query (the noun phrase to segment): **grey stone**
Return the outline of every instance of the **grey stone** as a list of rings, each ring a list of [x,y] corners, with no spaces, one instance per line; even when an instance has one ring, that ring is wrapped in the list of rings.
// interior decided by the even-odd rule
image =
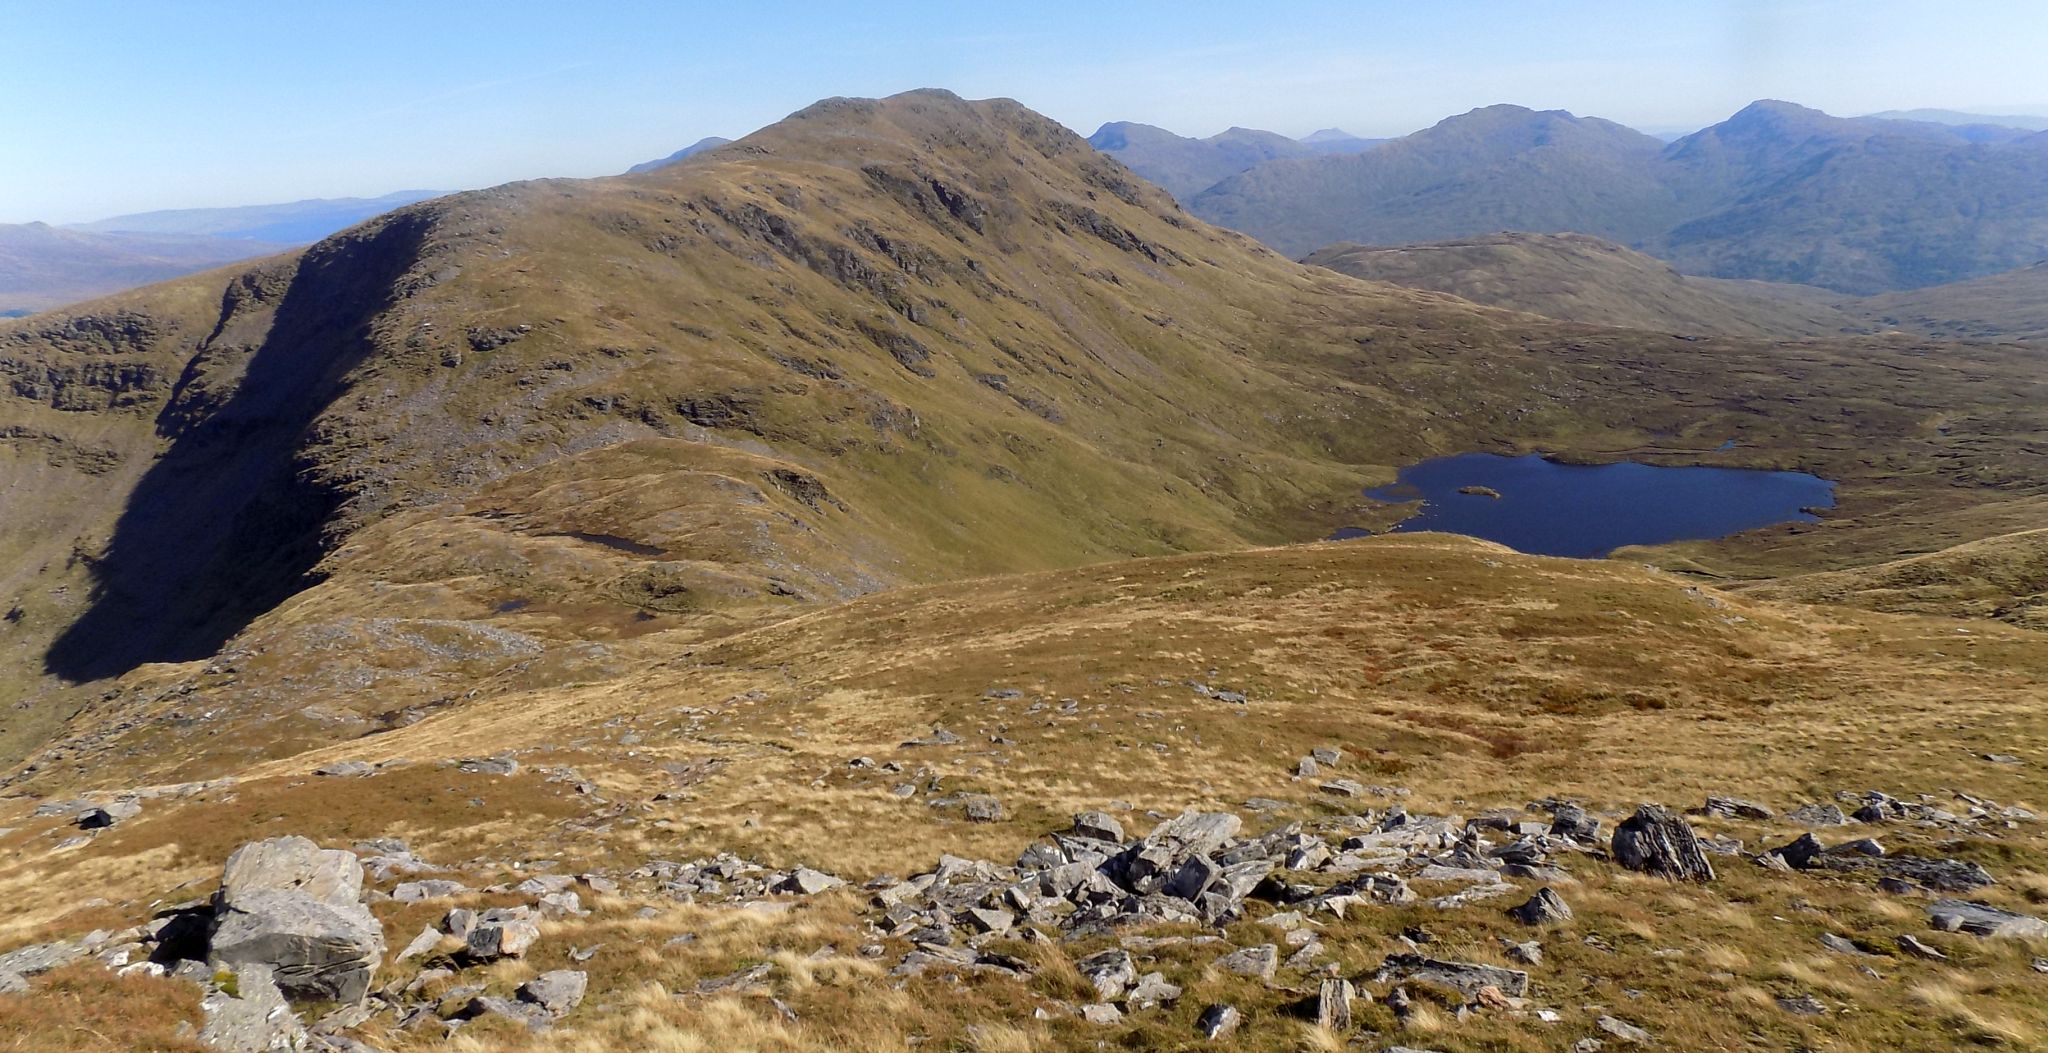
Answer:
[[[29,981],[20,973],[8,971],[0,971],[0,994],[14,994],[23,993],[30,989]]]
[[[330,763],[313,769],[316,776],[345,778],[371,775],[375,769],[369,764],[359,760],[345,760]]]
[[[139,814],[141,810],[140,804],[133,801],[114,801],[102,806],[90,808],[79,814],[74,824],[81,829],[105,829]]]
[[[520,1000],[538,1005],[554,1017],[560,1017],[573,1009],[583,1001],[587,990],[588,978],[586,972],[574,970],[553,970],[539,975],[521,985],[516,993]]]
[[[1079,1015],[1088,1023],[1105,1026],[1114,1025],[1123,1022],[1124,1014],[1116,1006],[1105,1003],[1092,1003],[1080,1006]]]
[[[1122,824],[1114,816],[1102,811],[1089,811],[1077,814],[1073,817],[1072,836],[1090,840],[1121,844],[1125,836]]]
[[[1596,1019],[1596,1026],[1602,1031],[1616,1038],[1634,1044],[1650,1044],[1653,1040],[1651,1034],[1642,1028],[1610,1015],[1602,1015]]]
[[[1176,1002],[1184,992],[1180,986],[1168,982],[1163,973],[1155,971],[1142,976],[1130,986],[1125,998],[1125,1005],[1132,1010],[1145,1010]]]
[[[403,882],[394,887],[391,894],[393,900],[400,902],[417,902],[429,899],[448,897],[462,894],[471,890],[460,882],[442,879],[430,879],[421,881]]]
[[[36,976],[87,957],[89,950],[82,942],[59,941],[23,947],[0,955],[0,972],[26,977]]]
[[[1845,825],[1851,821],[1840,808],[1832,804],[1804,804],[1786,814],[1786,819],[1796,824],[1811,827],[1828,827]]]
[[[1819,942],[1826,948],[1837,953],[1853,956],[1862,956],[1866,957],[1871,954],[1851,939],[1832,933],[1823,933],[1819,938]]]
[[[224,983],[208,992],[200,1004],[203,1020],[199,1037],[202,1044],[221,1053],[296,1053],[305,1046],[306,1034],[303,1025],[293,1013],[269,969],[260,964],[248,963],[233,968]]]
[[[564,891],[541,896],[536,903],[536,908],[543,917],[553,919],[583,915],[589,913],[582,907],[579,894],[572,891]]]
[[[1554,835],[1566,837],[1584,844],[1594,844],[1599,840],[1601,825],[1599,820],[1587,814],[1582,806],[1567,802],[1557,806],[1553,813],[1553,822],[1549,831]]]
[[[1116,1001],[1138,977],[1134,961],[1128,951],[1113,948],[1077,961],[1076,967],[1081,976],[1089,981],[1103,1001]]]
[[[507,957],[522,957],[539,938],[539,928],[535,922],[526,918],[509,918],[495,921],[479,921],[465,939],[465,952],[468,957],[481,961]]]
[[[1239,975],[1261,979],[1271,979],[1275,974],[1279,962],[1278,947],[1273,944],[1263,944],[1238,950],[1225,955],[1216,961],[1217,967]]]
[[[1312,749],[1310,756],[1321,765],[1328,766],[1338,765],[1342,761],[1343,753],[1340,748],[1332,746],[1323,746]]]
[[[422,929],[418,935],[396,956],[395,961],[402,962],[426,954],[437,947],[442,936],[441,931],[429,926]]]
[[[776,887],[776,891],[806,895],[815,895],[842,886],[846,883],[838,877],[807,867],[798,867]]]
[[[519,761],[508,756],[485,758],[468,758],[458,761],[456,765],[458,770],[466,773],[505,776],[515,775],[520,769]]]
[[[456,1014],[459,1019],[469,1020],[487,1017],[495,1017],[524,1025],[531,1031],[544,1031],[552,1025],[553,1017],[547,1010],[535,1003],[477,994]]]
[[[1363,785],[1353,780],[1347,779],[1334,779],[1319,784],[1318,789],[1325,793],[1350,798],[1364,797],[1368,791]]]
[[[1775,857],[1792,869],[1810,869],[1816,866],[1826,851],[1825,847],[1811,832],[1804,833],[1788,844],[1769,850],[1766,855]]]
[[[1296,778],[1316,778],[1320,772],[1320,763],[1312,756],[1304,755],[1298,759],[1296,767]]]
[[[1419,981],[1455,990],[1469,997],[1476,996],[1480,988],[1491,986],[1510,997],[1524,997],[1528,991],[1529,974],[1524,971],[1480,964],[1441,960],[1414,953],[1388,955],[1377,972],[1374,979],[1377,983]]]
[[[1550,887],[1543,887],[1527,901],[1507,911],[1510,916],[1521,923],[1529,925],[1540,925],[1566,922],[1572,920],[1573,914],[1568,904]]]
[[[1326,978],[1320,982],[1317,995],[1316,1020],[1318,1027],[1340,1031],[1348,1031],[1352,1025],[1355,988],[1350,980],[1339,978]]]
[[[1985,937],[2035,938],[2048,936],[2048,923],[2031,916],[2012,912],[1976,902],[1941,898],[1928,907],[1932,925],[1942,931],[1955,932],[1959,931]]]
[[[1693,829],[1682,817],[1658,805],[1644,803],[1631,817],[1616,828],[1610,847],[1616,862],[1624,868],[1676,880],[1707,882],[1715,878],[1713,866],[1701,849]]]
[[[1006,814],[1001,802],[993,796],[976,794],[963,797],[962,801],[966,817],[972,822],[983,823],[991,823],[1001,821]]]
[[[1729,797],[1708,796],[1702,810],[1704,814],[1718,818],[1760,821],[1775,819],[1775,812],[1766,806],[1750,801]]]
[[[1224,1038],[1235,1032],[1242,1022],[1242,1013],[1233,1006],[1226,1004],[1216,1004],[1205,1008],[1196,1024],[1197,1032],[1207,1040],[1214,1041]]]
[[[215,900],[207,960],[218,966],[260,965],[268,969],[286,999],[354,1003],[365,997],[385,945],[380,924],[359,901],[363,878],[361,865],[351,852],[322,849],[306,838],[283,837],[246,844],[229,856]]]

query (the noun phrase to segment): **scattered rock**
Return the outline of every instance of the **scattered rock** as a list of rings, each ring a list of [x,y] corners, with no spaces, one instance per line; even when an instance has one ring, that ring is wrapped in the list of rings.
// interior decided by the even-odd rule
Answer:
[[[1731,797],[1708,796],[1705,801],[1702,813],[1716,818],[1767,821],[1775,818],[1775,811],[1761,804]]]
[[[1549,887],[1544,887],[1524,903],[1509,910],[1508,914],[1516,920],[1528,925],[1539,925],[1565,922],[1572,920],[1573,914],[1567,903]]]
[[[1116,1006],[1105,1003],[1094,1003],[1081,1006],[1079,1011],[1082,1018],[1092,1024],[1107,1026],[1121,1023],[1125,1015]]]
[[[519,761],[508,756],[488,758],[467,758],[456,762],[457,769],[465,773],[504,776],[516,775],[520,768]]]
[[[75,825],[81,829],[92,830],[109,828],[124,820],[138,815],[141,810],[140,804],[132,801],[114,801],[102,806],[92,807],[80,813],[75,820]]]
[[[1787,813],[1786,819],[1793,823],[1809,827],[1829,827],[1845,825],[1851,821],[1840,808],[1832,804],[1804,804]]]
[[[1481,987],[1492,986],[1509,996],[1518,998],[1527,995],[1529,976],[1527,972],[1480,964],[1441,960],[1414,953],[1388,955],[1374,976],[1374,983],[1418,981],[1429,983],[1455,990],[1469,997],[1475,996]]]
[[[1792,997],[1780,997],[1775,1000],[1780,1008],[1795,1015],[1810,1016],[1822,1016],[1828,1013],[1826,1006],[1810,995],[1801,995]]]
[[[539,975],[521,985],[515,993],[520,1000],[538,1005],[552,1016],[559,1018],[580,1004],[587,992],[588,978],[586,972],[573,970],[553,970]]]
[[[465,937],[465,953],[471,959],[485,961],[508,957],[522,957],[539,938],[539,927],[525,908],[502,908],[485,912]]]
[[[1275,974],[1279,959],[1277,946],[1273,944],[1263,944],[1238,950],[1219,958],[1216,962],[1217,967],[1235,974],[1265,980],[1271,979]]]
[[[1614,1037],[1633,1044],[1650,1044],[1653,1040],[1651,1034],[1642,1028],[1610,1015],[1602,1015],[1596,1019],[1596,1026],[1602,1031]]]
[[[1952,899],[1941,899],[1928,906],[1931,922],[1936,929],[1948,932],[1964,932],[1984,937],[2034,938],[2048,936],[2048,923],[2032,916],[2011,912],[1977,902]]]
[[[1071,836],[1090,840],[1121,844],[1125,837],[1123,826],[1114,816],[1102,811],[1090,811],[1074,815]]]
[[[1103,1001],[1114,1001],[1121,997],[1130,984],[1138,978],[1135,964],[1128,951],[1113,949],[1096,954],[1078,961],[1075,966],[1083,978],[1089,981]]]
[[[1693,829],[1683,818],[1656,804],[1643,804],[1632,816],[1617,827],[1611,846],[1615,861],[1625,868],[1677,881],[1710,882],[1715,876],[1712,866],[1701,849]]]
[[[835,876],[806,867],[799,867],[775,887],[775,891],[805,895],[814,895],[845,885],[845,881]]]
[[[1233,1006],[1226,1004],[1216,1004],[1206,1008],[1199,1017],[1196,1026],[1198,1031],[1204,1038],[1212,1041],[1219,1040],[1235,1032],[1242,1022],[1242,1013]]]
[[[345,760],[328,764],[315,768],[313,774],[317,776],[343,778],[368,776],[376,770],[368,763],[358,760]]]
[[[1356,989],[1350,980],[1339,978],[1328,978],[1320,982],[1316,1003],[1316,1022],[1319,1027],[1337,1031],[1347,1031],[1352,1027],[1353,1005]]]

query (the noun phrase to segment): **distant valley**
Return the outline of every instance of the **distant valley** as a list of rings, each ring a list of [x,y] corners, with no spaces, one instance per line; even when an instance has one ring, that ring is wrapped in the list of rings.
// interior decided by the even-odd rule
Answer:
[[[315,199],[268,205],[154,211],[62,227],[39,223],[0,225],[0,315],[16,316],[156,282],[314,242],[348,226],[403,205],[438,196],[436,191],[403,191],[375,198]]]

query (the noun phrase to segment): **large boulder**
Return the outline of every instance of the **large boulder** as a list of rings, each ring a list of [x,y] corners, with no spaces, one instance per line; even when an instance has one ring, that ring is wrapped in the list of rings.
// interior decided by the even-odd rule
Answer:
[[[385,946],[380,924],[360,902],[364,872],[354,853],[321,849],[309,839],[288,836],[243,845],[229,857],[215,901],[207,958],[219,969],[253,965],[268,968],[282,994],[293,1001],[359,1002],[365,995]]]
[[[1659,805],[1643,804],[1631,817],[1616,828],[1611,845],[1614,860],[1624,868],[1680,881],[1710,882],[1716,876],[1692,827],[1679,815]]]

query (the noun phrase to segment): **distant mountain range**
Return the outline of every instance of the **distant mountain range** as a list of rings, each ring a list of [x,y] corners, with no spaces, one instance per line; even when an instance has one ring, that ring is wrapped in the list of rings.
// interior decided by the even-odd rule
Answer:
[[[671,165],[695,155],[727,144],[734,141],[723,137],[713,136],[704,138],[665,157],[633,165],[627,170],[628,174],[640,173],[655,170]]]
[[[1092,141],[1180,198],[1200,218],[1239,229],[1295,256],[1338,242],[1387,245],[1470,237],[1507,230],[1588,233],[1649,252],[1690,274],[1816,285],[1858,296],[1965,280],[2021,267],[2048,256],[2048,133],[1987,124],[1836,117],[1788,103],[1763,100],[1720,123],[1669,143],[1601,119],[1504,105],[1478,109],[1367,150],[1333,156],[1303,156],[1301,144],[1275,136],[1254,140],[1275,148],[1267,160],[1234,158],[1243,168],[1198,191],[1190,186],[1227,166],[1213,146],[1206,169],[1189,163],[1199,143],[1148,128],[1144,136],[1104,133],[1138,126],[1110,125]],[[1271,133],[1224,134],[1240,144]]]
[[[414,190],[370,198],[313,199],[270,205],[155,211],[60,227],[39,223],[0,225],[0,315],[19,315],[151,283],[313,242],[372,217],[413,202],[439,196],[439,192]]]
[[[1087,141],[1098,150],[1109,154],[1183,201],[1228,177],[1273,160],[1349,155],[1365,151],[1383,141],[1357,137],[1331,127],[1297,140],[1269,131],[1236,127],[1203,139],[1184,137],[1158,127],[1130,122],[1114,122],[1102,125]]]
[[[1683,275],[1658,259],[1585,234],[1499,233],[1472,238],[1388,247],[1339,244],[1313,252],[1303,261],[1361,278],[1451,294],[1479,303],[1572,322],[1674,333],[1772,339],[1820,337],[1900,331],[1931,338],[1985,340],[2048,340],[2048,262],[1970,281],[1866,298],[1847,297],[1817,287]]]
[[[2048,116],[2024,115],[1996,115],[1940,109],[1911,109],[1907,110],[1891,110],[1865,115],[1869,119],[1914,121],[1966,127],[1980,125],[1987,125],[2036,131],[2048,130]]]
[[[407,190],[372,198],[312,199],[276,204],[212,208],[168,210],[118,216],[72,227],[83,231],[185,235],[262,241],[280,244],[302,244],[317,241],[339,230],[398,207],[443,195],[443,191]]]

